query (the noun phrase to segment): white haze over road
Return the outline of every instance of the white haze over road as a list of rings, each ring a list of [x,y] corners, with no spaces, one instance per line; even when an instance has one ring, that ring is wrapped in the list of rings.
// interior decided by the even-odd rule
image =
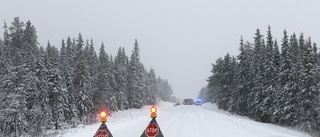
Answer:
[[[3,0],[0,5],[0,19],[10,23],[14,17],[19,16],[22,21],[30,20],[37,29],[39,45],[46,46],[48,39],[52,45],[60,47],[61,41],[69,36],[77,38],[80,31],[85,39],[89,39],[93,38],[97,52],[102,42],[105,43],[107,53],[115,55],[119,46],[124,46],[129,57],[133,47],[134,39],[137,38],[141,49],[141,59],[146,68],[154,68],[157,75],[168,80],[172,85],[176,96],[182,99],[189,97],[195,98],[202,87],[206,86],[206,80],[211,74],[210,72],[212,68],[211,63],[214,63],[217,58],[222,57],[228,52],[232,55],[238,55],[239,41],[241,34],[244,39],[252,41],[256,29],[260,27],[262,34],[266,35],[267,26],[271,25],[272,33],[274,37],[280,42],[282,38],[283,30],[287,29],[289,35],[295,32],[299,35],[301,32],[305,33],[305,37],[311,36],[313,41],[319,43],[320,33],[320,2],[317,0],[267,0],[263,1],[259,0],[187,0],[96,0],[92,1],[84,0],[56,0],[52,1],[36,0]]]
[[[310,137],[309,135],[286,128],[270,124],[259,123],[244,117],[232,115],[224,111],[218,110],[216,106],[211,104],[207,104],[200,106],[179,106],[173,107],[172,103],[161,102],[158,108],[158,116],[157,121],[164,136],[167,137]],[[115,112],[108,120],[107,125],[114,137],[139,137],[147,126],[151,119],[149,113],[149,107],[145,107],[140,110],[136,109],[131,110],[134,118],[132,119],[128,110],[126,111]],[[78,127],[78,128],[61,131],[58,137],[89,137],[94,135],[101,123],[92,125],[82,126]]]

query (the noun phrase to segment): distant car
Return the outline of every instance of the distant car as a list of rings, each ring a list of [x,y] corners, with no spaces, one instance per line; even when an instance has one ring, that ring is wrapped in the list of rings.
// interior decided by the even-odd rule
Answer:
[[[178,106],[182,104],[179,103],[175,103],[174,106]]]
[[[201,106],[202,102],[202,99],[200,98],[199,97],[196,101],[196,106]]]
[[[191,105],[195,104],[193,100],[194,99],[189,99],[191,98],[187,99],[184,99],[183,101],[183,105]]]

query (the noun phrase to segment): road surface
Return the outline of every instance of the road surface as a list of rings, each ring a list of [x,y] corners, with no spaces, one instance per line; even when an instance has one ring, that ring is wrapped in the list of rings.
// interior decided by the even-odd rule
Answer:
[[[229,113],[219,110],[213,104],[207,104],[200,106],[189,105],[185,106],[183,105],[174,107],[172,103],[162,103],[158,108],[158,116],[157,121],[161,130],[165,137],[310,137],[309,135],[287,128],[265,123],[256,122],[248,118],[229,114]],[[151,119],[149,113],[148,106],[141,109],[134,109],[130,111],[123,111],[114,113],[108,120],[107,125],[114,137],[139,137],[147,126]],[[60,132],[59,137],[92,137],[97,130],[100,124],[94,124],[92,125],[80,126],[75,129],[66,130]]]

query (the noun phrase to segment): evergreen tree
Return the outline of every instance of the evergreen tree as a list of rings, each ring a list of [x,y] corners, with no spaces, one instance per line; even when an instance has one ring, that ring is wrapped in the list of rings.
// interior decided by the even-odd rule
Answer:
[[[104,49],[104,45],[103,42],[100,48],[99,57],[98,73],[97,76],[97,83],[96,81],[97,87],[97,93],[96,91],[93,95],[94,99],[95,97],[94,104],[96,104],[97,111],[98,111],[102,109],[106,109],[103,107],[108,104],[105,104],[106,93],[107,95],[108,93],[107,87],[109,84],[107,80],[106,71],[107,66],[106,62],[108,61],[108,57]]]
[[[95,77],[97,74],[98,58],[94,48],[93,40],[91,40],[90,44],[88,41],[87,44],[86,48],[85,51],[86,49],[87,59],[87,63],[90,75],[91,75],[91,77],[95,78]]]
[[[287,125],[291,125],[295,124],[295,122],[297,110],[295,110],[296,102],[297,92],[299,91],[298,86],[296,82],[296,78],[294,73],[294,69],[292,63],[292,49],[289,45],[288,37],[286,31],[284,31],[284,36],[282,41],[281,56],[281,63],[279,77],[279,91],[277,95],[278,96],[277,101],[277,108],[274,114],[273,121],[278,123],[281,124]],[[287,97],[290,96],[289,98]]]
[[[140,108],[143,106],[143,102],[141,96],[143,92],[143,88],[141,73],[144,70],[141,70],[141,65],[140,61],[139,48],[137,40],[136,39],[134,45],[134,49],[132,52],[130,59],[129,69],[128,82],[128,90],[129,94],[128,95],[129,107],[132,108]]]
[[[66,121],[69,124],[73,127],[77,126],[80,120],[78,119],[80,119],[78,115],[79,111],[77,110],[76,101],[77,92],[74,90],[74,86],[72,81],[74,76],[74,68],[76,64],[75,58],[75,52],[74,47],[75,49],[75,42],[74,44],[69,36],[66,41],[65,45],[63,40],[62,45],[62,47],[60,51],[61,61],[60,69],[61,71],[61,75],[62,79],[61,80],[62,84],[61,84],[63,92],[67,91],[67,95],[68,109],[65,113]]]
[[[4,70],[8,73],[3,75],[2,80],[2,86],[3,90],[2,93],[4,93],[3,104],[1,111],[6,118],[2,121],[4,126],[2,128],[4,135],[19,135],[17,136],[25,135],[28,131],[28,104],[27,106],[28,93],[34,91],[33,87],[35,86],[34,78],[32,74],[30,66],[26,65],[27,61],[26,55],[24,50],[24,44],[23,40],[24,36],[24,31],[23,27],[26,25],[20,21],[17,16],[12,23],[12,26],[9,27],[10,33],[8,33],[8,42],[5,46],[6,50],[3,57],[5,61],[9,61],[8,68]],[[19,121],[19,125],[15,124]]]
[[[145,100],[146,100],[146,104],[149,105],[155,105],[157,103],[156,96],[156,89],[157,91],[156,83],[157,83],[156,79],[156,75],[153,69],[150,69],[150,72],[146,74],[148,75],[146,82],[147,82],[146,85],[147,86],[146,91],[147,92],[146,95],[147,93]]]
[[[279,74],[280,64],[280,59],[281,57],[280,56],[279,47],[277,43],[277,40],[275,40],[274,43],[274,48],[273,52],[274,56],[273,55],[274,64],[276,69],[276,73],[277,71]],[[274,78],[277,79],[277,78],[278,77]]]
[[[165,80],[160,77],[158,77],[157,80],[157,97],[158,95],[160,99],[164,101],[170,101],[171,95],[173,94],[172,92],[172,88],[170,84],[169,84],[167,80]]]
[[[301,80],[301,89],[299,93],[298,92],[298,97],[297,99],[299,103],[298,105],[299,107],[299,118],[301,126],[300,128],[305,131],[310,132],[314,131],[317,127],[317,118],[319,114],[319,112],[317,109],[317,105],[319,105],[319,89],[317,86],[316,80],[315,78],[316,74],[315,70],[314,55],[313,50],[310,38],[306,41],[306,42],[302,48],[302,64],[301,68],[302,70],[300,78]]]
[[[75,55],[73,48],[73,44],[70,37],[68,37],[66,41],[66,57],[68,61],[71,68],[72,69],[75,65],[75,63],[74,59],[75,57],[74,53]]]
[[[118,109],[122,110],[128,108],[129,103],[127,100],[127,96],[128,92],[127,87],[128,89],[128,83],[127,79],[128,75],[128,57],[126,56],[124,48],[119,47],[117,55],[115,58],[115,77],[117,84],[117,86],[115,90],[117,95],[117,103]]]
[[[115,74],[116,73],[115,68],[115,61],[114,63],[113,58],[114,57],[110,56],[110,60],[106,63],[108,63],[107,68],[107,78],[110,84],[109,88],[110,94],[111,95],[107,98],[110,100],[110,109],[111,111],[115,111],[119,110],[117,108],[117,106],[116,91],[115,90],[117,87],[118,86],[116,81]]]
[[[3,46],[8,46],[10,38],[9,37],[8,27],[5,21],[4,22],[4,26],[3,27],[4,31],[3,36],[4,37],[3,40]]]
[[[57,126],[60,128],[66,128],[67,126],[67,124],[71,124],[71,120],[74,114],[73,115],[74,112],[72,110],[73,106],[72,101],[72,96],[74,95],[70,94],[73,92],[72,85],[71,69],[70,65],[68,61],[67,49],[64,40],[62,40],[61,48],[60,53],[60,66],[59,71],[60,69],[60,73],[59,75],[61,76],[60,81],[61,90],[60,94],[59,103],[59,118],[58,116],[60,122],[58,123],[61,124]]]
[[[35,114],[30,113],[34,105],[35,105],[39,102],[35,102],[37,95],[40,91],[37,88],[38,83],[39,85],[38,79],[36,75],[37,71],[35,68],[36,64],[36,59],[39,53],[38,46],[36,30],[34,26],[33,25],[32,26],[30,21],[27,21],[27,22],[23,31],[22,46],[20,51],[25,65],[26,73],[26,83],[25,81],[27,95],[26,104],[28,112],[27,111],[26,121],[27,119],[29,125],[32,125],[32,126],[28,126],[28,132],[38,133],[40,132],[37,132],[33,131],[39,127],[34,126],[33,123],[33,118]]]
[[[104,109],[112,110],[115,109],[111,107],[114,107],[110,104],[112,104],[111,100],[113,95],[112,94],[110,80],[109,82],[108,76],[110,64],[109,62],[110,60],[108,55],[105,51],[104,49],[104,45],[103,42],[100,49],[99,58],[99,63],[97,81],[97,87],[98,91],[94,96],[96,101],[95,104],[97,104],[97,111]]]
[[[211,65],[213,66],[211,72],[213,73],[208,79],[208,87],[209,91],[208,92],[208,96],[209,96],[211,101],[218,104],[219,100],[223,98],[219,98],[218,92],[220,91],[222,86],[219,80],[220,79],[222,78],[222,73],[223,69],[222,64],[223,64],[223,60],[222,58],[218,58],[215,63]]]
[[[46,53],[43,47],[40,47],[38,56],[36,57],[35,70],[35,75],[37,79],[37,87],[36,85],[37,91],[36,96],[34,100],[35,103],[29,111],[30,114],[33,115],[31,121],[30,120],[30,125],[34,126],[34,129],[29,130],[32,134],[34,136],[41,136],[44,131],[46,130],[40,127],[44,125],[48,126],[51,120],[51,108],[49,105],[49,98],[47,78],[47,70],[45,64]]]
[[[79,62],[80,57],[84,56],[82,52],[83,52],[84,41],[83,41],[81,33],[79,33],[78,38],[76,41],[74,38],[72,45],[74,51],[73,54],[74,52],[73,58],[74,56],[74,60],[73,61],[75,66],[72,67],[76,67],[78,60]],[[83,57],[82,59],[84,59]]]
[[[66,104],[67,97],[64,96],[67,94],[64,94],[61,88],[61,78],[59,68],[60,57],[59,54],[58,49],[48,43],[48,45],[46,51],[46,53],[47,51],[45,63],[46,61],[47,77],[48,90],[49,98],[49,104],[52,110],[51,114],[52,116],[52,121],[50,121],[49,125],[51,125],[53,129],[60,129],[61,127],[62,121],[64,121],[65,120],[64,115],[64,109],[66,109],[67,108],[63,106]]]
[[[76,51],[76,61],[77,59],[76,65],[74,69],[72,81],[73,82],[74,90],[78,92],[75,95],[75,101],[78,112],[79,110],[78,116],[81,122],[86,123],[90,123],[92,122],[94,117],[93,108],[94,108],[92,94],[94,93],[91,91],[93,88],[93,80],[91,76],[90,78],[90,74],[86,65],[86,61],[87,57],[85,55],[82,50],[83,42],[81,35],[80,33],[79,35],[75,49]]]
[[[234,64],[235,60],[234,61],[228,53],[224,58],[222,61],[222,59],[218,59],[213,69],[213,76],[209,78],[209,88],[214,88],[210,85],[214,85],[217,86],[216,90],[215,90],[211,92],[215,92],[214,94],[216,102],[218,105],[218,107],[224,110],[232,109],[234,107],[233,104],[237,100],[233,98],[233,91],[235,88],[234,80],[235,78],[235,68],[236,64],[235,63]]]
[[[267,37],[267,42],[265,50],[264,71],[261,73],[263,73],[263,77],[262,86],[263,84],[262,91],[262,95],[264,98],[262,102],[261,103],[262,108],[261,117],[263,117],[263,122],[270,122],[271,118],[271,116],[273,113],[275,109],[274,105],[275,101],[276,88],[276,84],[277,82],[275,78],[277,77],[277,67],[274,62],[274,46],[273,42],[272,37],[270,26],[268,26]]]
[[[10,46],[11,50],[9,51],[11,51],[11,55],[12,55],[16,54],[14,52],[17,48],[21,48],[23,45],[24,30],[23,27],[25,26],[24,22],[21,22],[19,18],[20,17],[15,17],[13,22],[11,24],[13,25],[9,27],[10,32],[9,35],[9,39],[10,39],[9,43],[11,47]]]
[[[265,67],[264,69],[265,63],[264,65],[265,55],[265,48],[263,40],[263,36],[260,33],[259,29],[258,28],[255,34],[254,41],[253,60],[253,66],[252,75],[255,76],[252,80],[254,80],[252,82],[254,86],[253,88],[253,92],[249,94],[249,105],[251,112],[251,117],[259,121],[266,122],[268,121],[268,117],[264,115],[263,101],[266,99],[266,95],[262,91],[264,75]]]
[[[290,54],[291,52],[292,63],[294,66],[295,67],[298,63],[299,61],[300,63],[300,54],[301,52],[299,48],[299,44],[297,38],[296,39],[296,35],[294,32],[290,39],[290,47],[291,51]]]
[[[237,93],[234,95],[238,96],[238,98],[235,103],[236,106],[235,107],[233,111],[234,111],[241,115],[248,115],[248,104],[247,99],[249,98],[248,95],[250,92],[250,83],[252,76],[250,76],[250,72],[251,68],[250,63],[250,54],[252,50],[250,47],[248,48],[245,47],[249,47],[244,45],[242,37],[241,36],[240,45],[240,53],[238,56],[239,63],[238,65],[237,78],[238,84],[236,90],[237,88]],[[245,44],[250,45],[250,43],[247,43]]]

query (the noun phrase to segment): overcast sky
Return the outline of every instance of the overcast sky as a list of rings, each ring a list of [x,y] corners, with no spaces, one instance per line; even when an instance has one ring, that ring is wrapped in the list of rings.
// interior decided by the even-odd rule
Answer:
[[[84,38],[89,39],[93,38],[97,52],[102,42],[105,42],[106,50],[109,54],[115,55],[119,46],[125,47],[128,56],[130,56],[133,48],[134,40],[136,37],[139,43],[141,60],[147,69],[154,68],[157,75],[168,80],[171,84],[176,97],[183,99],[188,97],[195,98],[202,87],[206,86],[206,80],[211,74],[212,65],[218,57],[223,57],[228,52],[232,55],[238,54],[240,36],[242,35],[245,40],[253,41],[254,33],[258,27],[265,36],[269,24],[274,37],[280,42],[282,38],[283,31],[285,28],[290,35],[295,31],[299,35],[302,31],[306,37],[311,36],[313,42],[319,43],[320,35],[320,3],[315,0],[54,0],[50,1],[44,0],[3,0],[0,5],[0,19],[6,20],[8,23],[12,22],[14,17],[19,16],[21,21],[30,20],[37,30],[38,40],[41,46],[46,46],[48,39],[52,45],[54,45],[60,48],[61,40],[68,37],[77,37],[80,31]]]

